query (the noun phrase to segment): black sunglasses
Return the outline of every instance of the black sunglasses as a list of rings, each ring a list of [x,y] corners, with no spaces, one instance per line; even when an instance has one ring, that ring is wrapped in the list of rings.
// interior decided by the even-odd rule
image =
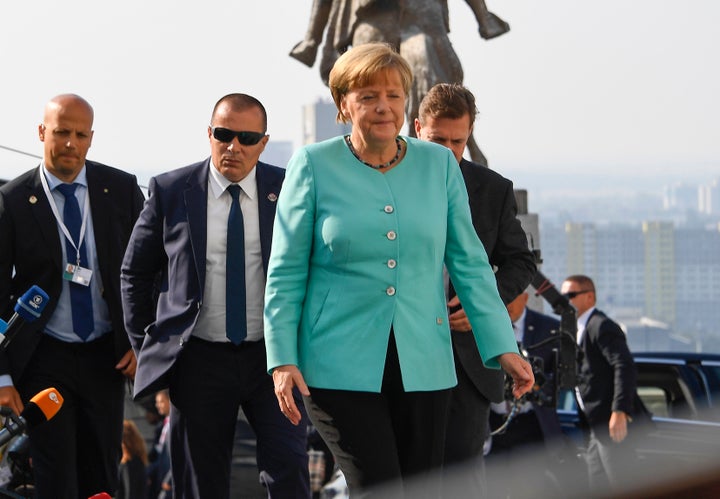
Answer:
[[[590,292],[592,290],[582,290],[580,291],[573,291],[565,293],[562,294],[562,296],[568,299],[573,299],[578,296],[582,294]]]
[[[241,145],[255,145],[265,137],[264,133],[245,131],[234,131],[226,128],[218,127],[211,127],[213,137],[220,142],[227,143],[232,142],[233,138],[237,137],[238,141]]]

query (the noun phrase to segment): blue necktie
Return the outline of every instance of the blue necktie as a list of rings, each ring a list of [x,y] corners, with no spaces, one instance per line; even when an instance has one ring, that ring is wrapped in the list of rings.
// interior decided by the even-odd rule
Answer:
[[[93,331],[94,325],[92,299],[90,287],[73,282],[69,282],[72,313],[73,331],[85,341]],[[87,257],[86,246],[80,238],[82,219],[78,201],[75,195],[75,191],[78,184],[60,184],[56,188],[65,198],[63,214],[63,221],[73,240],[80,247],[80,265],[85,268],[89,268]],[[68,263],[77,264],[77,251],[73,245],[66,237],[66,250]]]
[[[239,185],[230,185],[227,189],[232,198],[231,206],[228,219],[226,261],[226,336],[233,343],[237,345],[243,341],[247,334],[246,311],[245,264],[244,249],[244,226],[242,212],[240,206],[239,197],[241,189]]]

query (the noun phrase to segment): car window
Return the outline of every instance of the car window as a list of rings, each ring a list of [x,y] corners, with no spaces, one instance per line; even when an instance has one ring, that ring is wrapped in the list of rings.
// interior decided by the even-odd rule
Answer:
[[[662,389],[658,387],[648,386],[638,386],[638,394],[647,408],[654,416],[663,417],[669,417],[668,397],[666,392]]]
[[[709,387],[710,392],[712,396],[716,399],[720,399],[720,363],[714,362],[702,362],[702,369],[706,376]],[[720,401],[715,400],[715,404],[720,404]]]
[[[638,377],[637,382],[638,392],[643,391],[656,394],[662,393],[665,399],[665,409],[659,408],[657,409],[666,413],[667,417],[693,419],[697,418],[697,410],[693,393],[700,391],[697,373],[690,372],[690,377],[683,366],[639,362],[636,364],[638,371]],[[656,405],[660,402],[656,399],[652,402]],[[648,407],[656,415],[660,415]]]

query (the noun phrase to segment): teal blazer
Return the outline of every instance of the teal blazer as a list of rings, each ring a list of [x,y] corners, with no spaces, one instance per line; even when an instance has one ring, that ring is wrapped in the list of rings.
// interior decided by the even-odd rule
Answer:
[[[394,332],[405,391],[445,390],[456,384],[443,276],[444,263],[471,323],[484,364],[498,368],[497,355],[518,350],[506,308],[498,295],[496,281],[483,247],[471,223],[467,193],[457,161],[446,147],[405,137],[407,154],[396,167],[384,174],[365,166],[351,154],[342,136],[299,149],[290,161],[277,207],[267,281],[264,317],[268,370],[287,364],[297,365],[309,387],[359,391],[380,392],[390,331]]]

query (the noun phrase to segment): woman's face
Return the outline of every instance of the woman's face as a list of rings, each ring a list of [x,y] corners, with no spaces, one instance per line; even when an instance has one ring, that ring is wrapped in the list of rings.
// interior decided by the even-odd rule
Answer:
[[[341,111],[349,120],[352,124],[352,139],[358,139],[367,144],[381,144],[387,142],[393,142],[399,133],[404,122],[406,96],[399,73],[394,69],[389,69],[378,74],[367,86],[352,89],[341,99]]]

